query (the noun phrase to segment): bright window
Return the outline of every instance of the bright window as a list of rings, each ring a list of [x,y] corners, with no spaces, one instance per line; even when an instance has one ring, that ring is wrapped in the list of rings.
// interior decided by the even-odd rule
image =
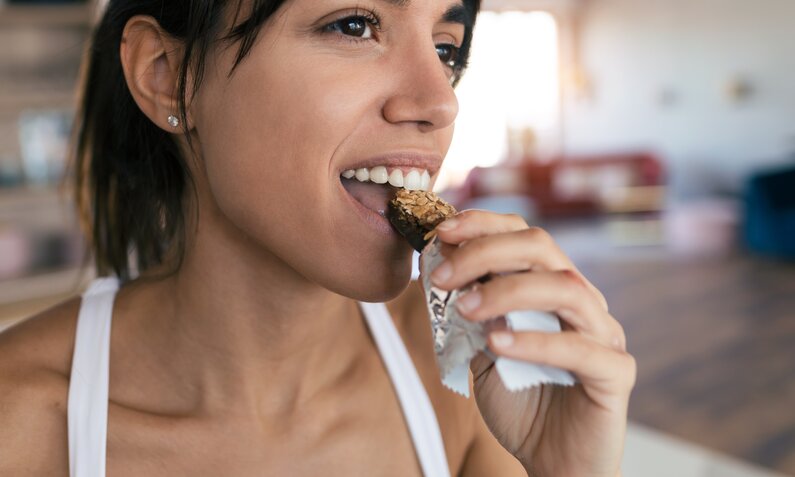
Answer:
[[[478,19],[473,42],[469,68],[457,89],[460,108],[454,139],[436,188],[439,190],[462,183],[468,173],[473,167],[493,165],[508,157],[509,129],[520,130],[531,128],[535,134],[540,152],[553,149],[558,138],[560,103],[558,28],[555,17],[545,12],[482,12]]]

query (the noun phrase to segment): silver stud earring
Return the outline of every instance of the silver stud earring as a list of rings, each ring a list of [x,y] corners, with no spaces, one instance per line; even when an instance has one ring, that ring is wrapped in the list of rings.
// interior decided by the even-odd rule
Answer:
[[[169,125],[175,128],[179,126],[180,122],[178,118],[174,115],[170,115],[167,119]]]

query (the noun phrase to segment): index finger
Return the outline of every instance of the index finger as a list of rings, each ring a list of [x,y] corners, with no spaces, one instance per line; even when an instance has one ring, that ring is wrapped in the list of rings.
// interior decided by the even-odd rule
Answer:
[[[540,249],[545,249],[548,255],[545,259],[537,261],[532,265],[538,265],[547,270],[570,269],[596,294],[604,309],[608,311],[608,304],[604,296],[577,268],[557,245],[552,237],[545,231],[537,227],[530,227],[521,216],[514,214],[500,214],[492,212],[472,209],[464,211],[438,225],[435,230],[440,240],[448,244],[457,245],[483,237],[498,234],[508,234],[521,231],[528,230],[525,238],[530,237],[536,242],[541,242],[545,245],[536,248],[536,258]],[[486,257],[491,265],[485,269],[476,265],[477,271],[473,270],[469,273],[507,272],[498,263],[506,260],[496,260],[496,256]],[[445,257],[451,257],[455,255],[470,256],[471,261],[476,262],[481,261],[474,255],[482,255],[483,247],[471,247],[475,249],[481,248],[479,253],[461,252],[446,250]],[[512,247],[513,250],[503,250],[497,253],[501,256],[516,253],[516,247]],[[515,258],[529,258],[526,251]]]
[[[451,290],[461,287],[485,275],[489,275],[537,270],[546,271],[572,270],[584,283],[584,279],[569,259],[541,229],[527,228],[519,231],[480,237],[468,241],[457,247],[445,250],[444,256],[450,270],[445,278],[434,276],[433,281],[436,286]]]
[[[465,210],[438,225],[435,230],[441,240],[447,243],[457,245],[469,240],[489,235],[513,232],[529,228],[528,224],[521,216],[514,214],[501,214],[480,210]]]

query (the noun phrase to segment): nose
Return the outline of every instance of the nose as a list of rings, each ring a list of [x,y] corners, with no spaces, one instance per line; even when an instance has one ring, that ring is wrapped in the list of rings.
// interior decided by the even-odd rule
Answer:
[[[399,57],[391,70],[394,76],[393,89],[383,107],[383,117],[392,124],[415,123],[422,132],[429,132],[450,126],[454,121],[458,113],[458,101],[452,86],[445,67],[441,62],[433,45],[410,49]]]

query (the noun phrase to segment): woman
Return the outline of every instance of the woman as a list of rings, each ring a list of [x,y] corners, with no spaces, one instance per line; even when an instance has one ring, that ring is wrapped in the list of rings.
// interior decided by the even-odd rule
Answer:
[[[411,250],[379,214],[393,189],[382,181],[412,187],[431,187],[423,173],[434,179],[450,144],[457,107],[453,87],[464,69],[478,0],[334,0],[253,0],[239,2],[111,1],[92,42],[80,114],[76,167],[78,200],[89,230],[100,276],[118,276],[95,281],[85,295],[32,318],[0,336],[0,475],[111,475],[314,475],[619,476],[628,400],[636,372],[620,326],[608,313],[603,299],[545,234],[516,217],[468,211],[440,225],[440,238],[450,246],[446,261],[432,276],[440,288],[456,289],[487,273],[505,272],[462,301],[461,310],[470,320],[483,320],[517,309],[546,309],[561,315],[566,331],[556,335],[506,332],[490,335],[490,348],[497,355],[573,370],[582,383],[570,388],[547,386],[518,393],[506,392],[485,355],[472,362],[474,399],[464,399],[441,386],[421,290],[410,284]],[[347,180],[352,169],[371,181]],[[390,301],[387,308],[356,303]]]

